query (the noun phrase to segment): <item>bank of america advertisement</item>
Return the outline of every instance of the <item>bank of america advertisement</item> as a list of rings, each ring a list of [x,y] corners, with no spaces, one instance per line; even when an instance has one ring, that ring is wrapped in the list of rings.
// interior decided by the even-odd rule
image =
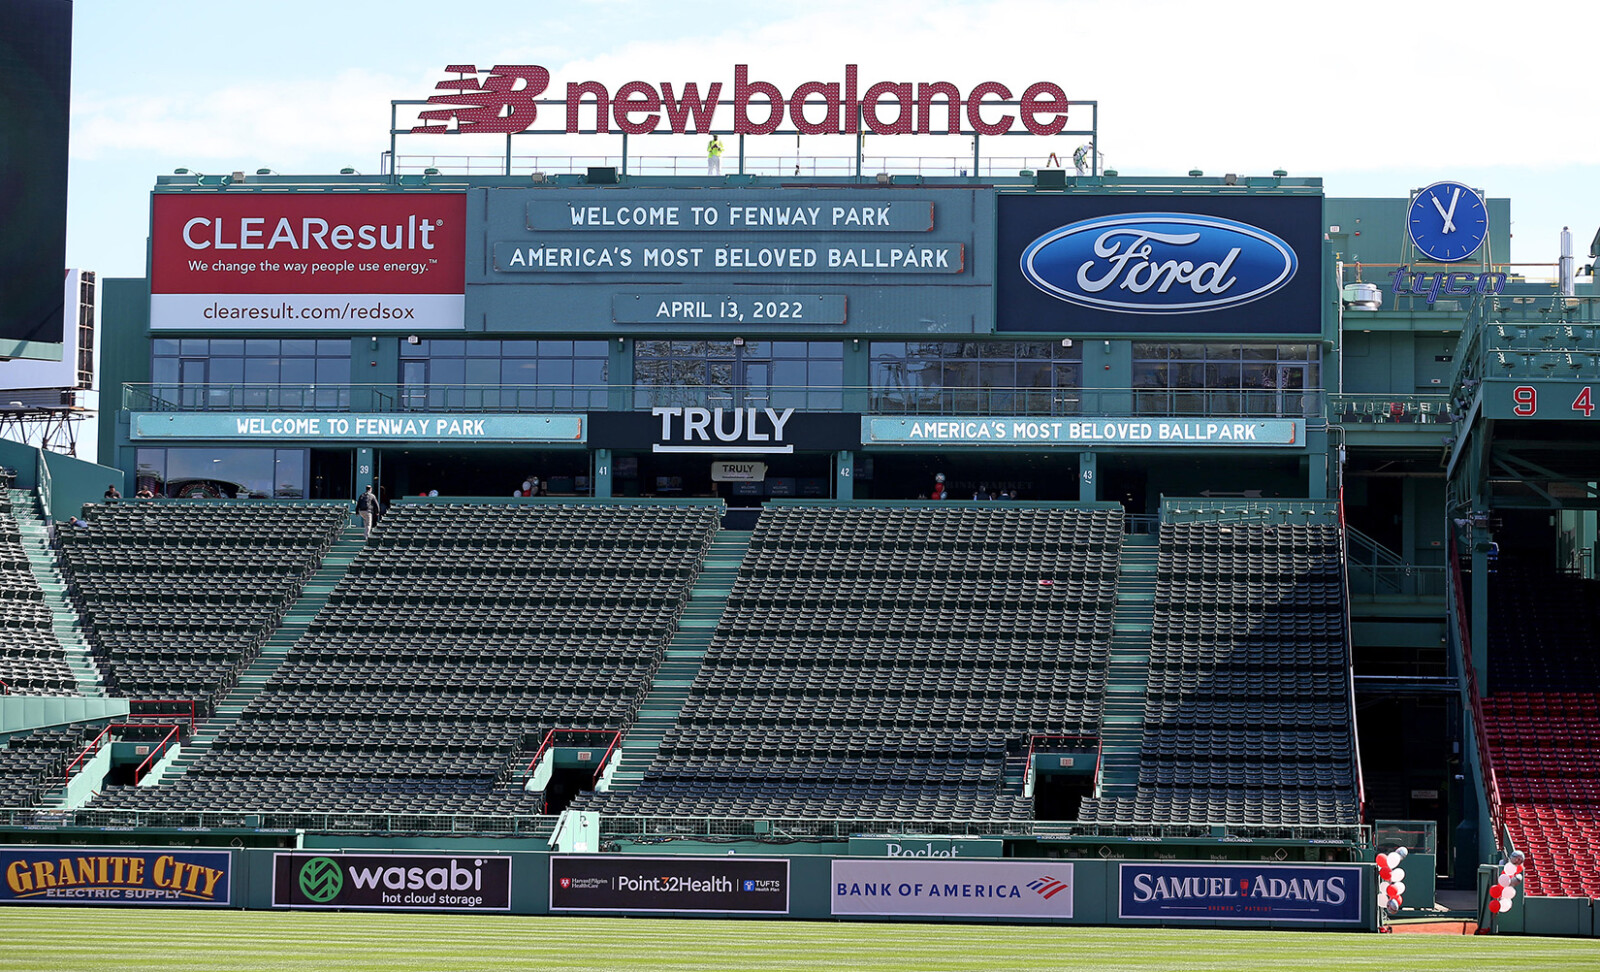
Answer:
[[[454,193],[266,193],[233,190],[225,192],[156,193],[152,201],[151,278],[151,329],[339,331],[460,329],[464,326],[465,194]]]
[[[1119,917],[1165,920],[1309,922],[1359,924],[1361,920],[1361,871],[1358,867],[1338,866],[1308,867],[1260,864],[1172,864],[1126,863],[1119,866]]]
[[[278,853],[274,855],[272,905],[281,908],[423,911],[509,911],[512,858],[505,856],[475,855],[442,855]]]
[[[789,909],[790,875],[788,858],[665,856],[661,857],[557,855],[551,858],[550,908],[554,912],[587,912],[610,911],[754,914],[785,915]]]
[[[0,852],[0,872],[5,876],[0,888],[0,903],[30,903],[96,905],[125,904],[181,906],[225,906],[231,903],[231,856],[227,851],[136,850],[85,848],[42,850],[11,849]]]
[[[1072,919],[1075,888],[1072,863],[1059,861],[1041,862],[877,859],[873,860],[840,859],[832,862],[831,907],[833,916],[890,916],[1027,918]]]

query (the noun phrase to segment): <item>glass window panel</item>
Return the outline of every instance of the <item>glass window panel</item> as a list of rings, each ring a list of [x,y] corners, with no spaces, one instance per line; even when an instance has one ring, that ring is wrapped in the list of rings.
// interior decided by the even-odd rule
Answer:
[[[282,344],[281,354],[285,355],[306,356],[313,356],[316,352],[316,341],[307,339],[284,339]]]
[[[829,359],[836,358],[842,360],[844,352],[844,346],[842,342],[836,341],[813,341],[808,343],[808,352],[810,357],[814,359],[820,358]]]
[[[757,340],[746,340],[742,350],[743,357],[748,358],[766,359],[772,357],[772,342]]]
[[[181,340],[181,353],[185,355],[196,355],[203,356],[209,354],[208,340],[204,339],[185,338]]]
[[[316,381],[320,383],[349,383],[351,379],[351,363],[348,357],[342,358],[318,358],[316,365]]]
[[[209,362],[209,369],[208,378],[209,382],[215,384],[238,383],[244,381],[244,359],[236,357],[214,357]]]
[[[280,379],[280,366],[279,359],[272,357],[254,357],[245,359],[245,381],[251,383],[278,383]]]
[[[1081,361],[1083,356],[1083,343],[1075,341],[1070,347],[1063,347],[1058,342],[1052,345],[1053,356],[1057,360],[1068,360]]]
[[[154,339],[152,342],[152,351],[153,355],[162,356],[172,356],[180,354],[180,342],[175,339]]]
[[[472,358],[465,360],[464,382],[473,385],[496,385],[500,384],[501,364],[498,359],[489,359]]]
[[[166,449],[139,449],[136,453],[136,476],[138,489],[147,486],[158,492],[165,479]]]
[[[432,357],[462,357],[465,352],[465,340],[442,340],[436,339],[431,342]]]
[[[305,493],[306,450],[275,450],[275,474],[272,494],[277,498],[292,499],[304,498]]]
[[[465,354],[469,357],[499,357],[501,353],[501,343],[496,340],[474,340],[466,342]]]
[[[1014,359],[1017,355],[1017,345],[1013,342],[986,342],[980,346],[981,356],[986,359]]]
[[[711,359],[731,359],[735,356],[736,348],[730,341],[707,341],[700,344],[702,354]]]
[[[425,339],[414,345],[407,342],[402,342],[400,346],[400,356],[406,358],[427,357],[430,353],[429,347],[431,343]]]
[[[315,382],[315,358],[292,358],[286,357],[281,359],[280,382],[287,384],[309,384]]]
[[[541,384],[552,385],[571,385],[573,378],[573,362],[566,358],[544,358],[539,362],[539,380]]]
[[[239,449],[173,448],[167,450],[167,492],[168,496],[185,495],[240,497],[269,497],[272,489],[274,449]]]
[[[244,346],[245,342],[241,339],[212,339],[210,343],[210,348],[209,352],[212,356],[225,355],[239,356],[244,354]]]
[[[250,356],[272,356],[278,354],[280,342],[276,339],[259,339],[254,338],[246,340],[246,354]]]
[[[1169,348],[1166,344],[1145,342],[1134,342],[1132,350],[1132,356],[1134,360],[1160,360],[1169,357]]]
[[[1206,345],[1200,344],[1175,344],[1170,346],[1171,357],[1175,359],[1196,361],[1205,359]]]
[[[177,358],[163,357],[152,360],[152,382],[159,384],[169,384],[176,383],[179,379],[179,362]]]
[[[1003,361],[985,361],[978,367],[978,382],[982,387],[991,388],[1009,388],[1015,385],[1016,366],[1013,360]]]
[[[538,352],[537,348],[538,342],[534,340],[508,340],[500,342],[502,355],[506,357],[536,357]]]
[[[1205,365],[1186,361],[1174,363],[1170,373],[1172,386],[1183,388],[1197,388],[1204,387],[1205,375]]]
[[[573,352],[573,342],[569,340],[538,340],[538,352],[541,357],[554,356],[570,356]]]
[[[804,361],[778,360],[771,367],[771,384],[777,386],[797,387],[807,385],[807,367]]]
[[[870,353],[873,360],[890,357],[901,358],[905,357],[907,345],[902,342],[873,342],[870,347]]]
[[[1272,345],[1261,346],[1257,345],[1245,345],[1240,347],[1241,358],[1247,361],[1270,361],[1277,359],[1276,346]]]
[[[773,341],[772,346],[772,357],[795,358],[803,358],[807,356],[808,352],[807,342],[801,341]]]
[[[608,362],[604,360],[586,359],[580,359],[574,362],[574,384],[594,386],[607,384]],[[595,394],[604,395],[605,389],[594,389]]]
[[[608,346],[606,341],[586,341],[580,340],[574,342],[574,352],[575,356],[601,357],[608,357]]]
[[[1278,356],[1280,360],[1286,359],[1291,360],[1305,360],[1310,357],[1308,345],[1300,344],[1278,345]]]
[[[1221,364],[1213,363],[1206,366],[1206,379],[1208,387],[1222,389],[1222,388],[1235,389],[1241,387],[1243,370],[1240,365],[1233,363]]]
[[[635,357],[647,356],[652,357],[662,357],[670,352],[673,342],[662,340],[637,340],[635,344]]]
[[[316,344],[316,353],[320,356],[326,355],[337,356],[349,356],[351,349],[351,342],[346,339],[317,339]]]
[[[1162,363],[1140,362],[1136,361],[1132,367],[1132,375],[1134,387],[1139,388],[1166,388],[1168,384],[1168,367]]]
[[[1208,361],[1237,361],[1240,356],[1241,349],[1239,345],[1223,343],[1206,344],[1206,357]]]
[[[810,382],[813,386],[838,388],[843,385],[843,370],[842,361],[814,360],[809,364],[809,374]]]
[[[1055,368],[1056,388],[1082,388],[1082,365],[1078,363],[1068,363],[1066,364],[1057,364]]]
[[[429,376],[431,384],[436,385],[460,384],[464,382],[464,361],[459,358],[439,358],[435,357],[429,361]]]
[[[711,386],[726,388],[732,386],[732,363],[713,362],[708,369],[708,382]]]
[[[538,382],[539,375],[538,362],[525,358],[509,358],[501,360],[501,382],[510,385],[532,385]]]

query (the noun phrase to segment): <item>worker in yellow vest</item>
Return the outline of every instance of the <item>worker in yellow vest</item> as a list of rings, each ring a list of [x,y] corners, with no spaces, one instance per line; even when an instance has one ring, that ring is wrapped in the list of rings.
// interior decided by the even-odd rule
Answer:
[[[708,175],[721,175],[720,159],[724,151],[724,146],[719,137],[714,134],[708,145]]]

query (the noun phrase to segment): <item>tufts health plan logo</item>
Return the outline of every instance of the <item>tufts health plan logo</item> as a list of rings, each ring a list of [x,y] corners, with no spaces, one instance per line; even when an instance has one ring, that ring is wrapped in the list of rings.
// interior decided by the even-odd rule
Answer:
[[[1280,237],[1252,225],[1215,216],[1177,213],[1138,213],[1090,218],[1057,228],[1037,238],[1022,252],[1020,270],[1031,284],[1052,297],[1088,308],[1127,314],[1183,314],[1208,312],[1238,306],[1270,295],[1290,283],[1299,265],[1294,251]]]
[[[306,862],[299,872],[298,881],[300,889],[308,901],[315,903],[325,903],[337,897],[342,889],[344,881],[342,868],[339,863],[327,857],[316,857]]]

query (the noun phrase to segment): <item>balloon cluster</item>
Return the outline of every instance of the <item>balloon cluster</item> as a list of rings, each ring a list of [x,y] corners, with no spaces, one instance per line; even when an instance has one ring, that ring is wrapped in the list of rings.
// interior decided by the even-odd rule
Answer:
[[[1491,913],[1502,914],[1511,910],[1513,901],[1524,878],[1524,865],[1525,855],[1520,851],[1513,851],[1507,860],[1502,864],[1494,885],[1489,888],[1489,909]]]
[[[1400,863],[1409,855],[1407,847],[1402,846],[1389,853],[1378,853],[1375,858],[1379,873],[1378,898],[1379,906],[1391,915],[1397,914],[1403,905],[1405,871],[1400,867]]]

